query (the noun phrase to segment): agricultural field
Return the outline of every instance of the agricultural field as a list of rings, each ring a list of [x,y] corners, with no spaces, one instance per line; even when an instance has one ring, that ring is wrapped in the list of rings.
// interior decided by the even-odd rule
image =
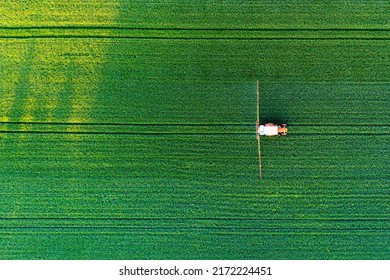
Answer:
[[[164,1],[86,0],[28,1],[15,0],[0,6],[0,259],[390,259],[390,152],[389,147],[390,125],[390,4],[386,1],[338,1],[331,4],[314,1],[232,1]],[[261,122],[289,123],[288,137],[262,138],[263,180],[259,180],[256,135],[256,79],[261,83]]]

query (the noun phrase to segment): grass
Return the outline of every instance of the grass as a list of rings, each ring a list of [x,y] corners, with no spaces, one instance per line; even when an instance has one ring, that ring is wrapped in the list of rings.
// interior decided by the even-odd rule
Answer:
[[[294,7],[282,1],[239,4],[229,1],[204,4],[202,0],[189,5],[155,1],[149,4],[138,1],[109,1],[104,4],[86,0],[76,9],[76,1],[58,1],[50,7],[31,0],[31,10],[22,9],[21,2],[2,5],[0,23],[0,152],[0,259],[388,259],[390,205],[388,192],[389,80],[390,63],[385,1],[335,4],[297,3]],[[261,80],[262,121],[288,122],[291,134],[284,138],[262,138],[263,172],[264,180],[258,181],[257,145],[254,133],[256,78]]]

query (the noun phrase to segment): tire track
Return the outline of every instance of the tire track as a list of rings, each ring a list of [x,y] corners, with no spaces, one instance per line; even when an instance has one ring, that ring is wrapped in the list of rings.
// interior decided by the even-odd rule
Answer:
[[[69,38],[122,39],[140,39],[163,40],[390,40],[390,29],[386,28],[290,28],[187,28],[173,27],[169,28],[149,27],[104,26],[12,26],[2,26],[0,29],[0,38],[9,39],[36,39],[61,38],[65,39]]]
[[[143,123],[92,123],[60,122],[51,123],[43,122],[19,122],[0,122],[3,125],[7,125],[7,129],[0,130],[0,134],[43,134],[96,135],[159,135],[175,135],[180,136],[184,135],[199,136],[205,135],[226,136],[236,136],[255,135],[255,124],[239,123],[217,123],[213,124],[199,123],[179,123],[173,124]],[[372,125],[350,124],[291,124],[289,127],[291,128],[288,137],[325,136],[365,136],[369,135],[382,136],[386,136],[390,135],[390,126],[377,124]],[[325,131],[335,130],[335,126],[343,128],[332,133],[320,131],[316,132],[315,129],[320,128]],[[305,128],[313,127],[314,131],[299,131],[299,127]],[[358,128],[354,130],[348,129],[349,132],[344,132],[345,128]],[[362,128],[362,132],[357,132],[359,128]],[[74,127],[78,129],[69,129],[69,127]],[[62,131],[61,127],[68,128]],[[381,132],[377,131],[381,127]],[[25,129],[28,125],[29,129]],[[17,129],[20,127],[24,129]]]

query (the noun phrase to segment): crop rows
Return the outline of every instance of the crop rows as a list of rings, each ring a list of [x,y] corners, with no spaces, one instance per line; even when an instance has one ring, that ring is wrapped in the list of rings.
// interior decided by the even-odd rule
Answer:
[[[390,67],[387,1],[327,4],[299,2],[293,5],[279,1],[249,1],[240,4],[235,1],[176,3],[169,1],[83,1],[69,0],[46,3],[29,0],[30,9],[23,8],[24,0],[0,6],[0,136],[0,259],[388,259],[390,206],[389,185],[389,77]],[[258,78],[261,86],[261,122],[289,123],[288,137],[262,138],[261,143],[264,180],[259,180],[255,124],[256,112],[255,87]]]

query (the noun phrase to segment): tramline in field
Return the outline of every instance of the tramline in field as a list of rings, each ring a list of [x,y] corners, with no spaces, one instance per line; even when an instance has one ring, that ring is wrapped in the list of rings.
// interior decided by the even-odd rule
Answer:
[[[260,124],[260,84],[258,79],[257,81],[256,91],[257,93],[257,110],[256,131],[256,135],[258,146],[259,169],[259,175],[261,180],[262,178],[262,168],[261,153],[260,136],[286,136],[288,131],[287,124],[278,124],[270,123]]]

